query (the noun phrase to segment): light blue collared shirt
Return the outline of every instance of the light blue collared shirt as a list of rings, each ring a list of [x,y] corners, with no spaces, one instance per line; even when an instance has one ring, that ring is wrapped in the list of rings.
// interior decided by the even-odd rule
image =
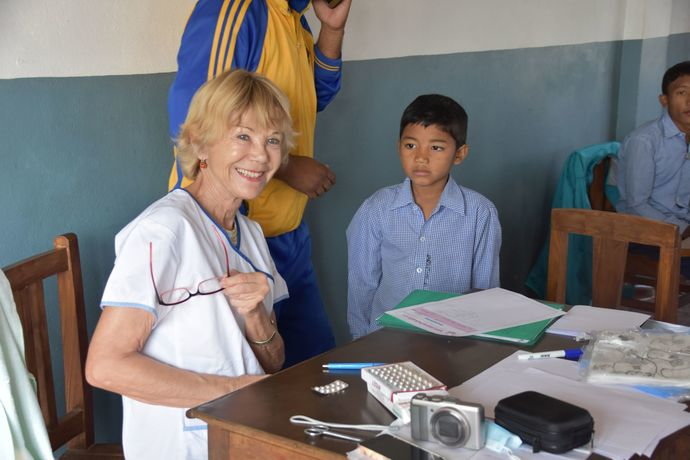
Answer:
[[[637,215],[678,225],[681,234],[690,223],[690,150],[684,134],[678,128],[666,111],[659,119],[651,121],[639,127],[624,139],[618,157],[617,183],[621,197],[616,206],[617,211]]]
[[[353,339],[365,335],[377,329],[376,318],[396,305],[414,289],[423,289],[454,293],[463,293],[475,288],[482,289],[499,286],[499,254],[501,243],[501,229],[496,208],[488,199],[473,190],[459,186],[451,177],[446,184],[438,205],[427,221],[413,197],[410,180],[377,191],[361,205],[347,228],[348,258],[348,321]]]

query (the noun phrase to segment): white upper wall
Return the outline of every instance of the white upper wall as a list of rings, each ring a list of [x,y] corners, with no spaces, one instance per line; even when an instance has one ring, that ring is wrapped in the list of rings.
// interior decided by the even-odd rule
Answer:
[[[672,34],[690,32],[690,0],[353,0],[343,55],[346,60],[362,60],[393,57],[536,47],[668,36]],[[187,0],[0,0],[0,78],[49,77],[159,73],[176,71],[175,57],[183,27],[195,1]],[[310,12],[308,16],[317,33],[318,23]]]
[[[344,50],[345,59],[357,60],[406,56],[538,47],[666,36],[672,33],[690,32],[690,0],[450,0],[364,0],[354,0]]]
[[[84,76],[101,75],[141,74],[175,71],[176,67],[176,52],[185,23],[195,2],[191,0],[0,0],[0,78]]]

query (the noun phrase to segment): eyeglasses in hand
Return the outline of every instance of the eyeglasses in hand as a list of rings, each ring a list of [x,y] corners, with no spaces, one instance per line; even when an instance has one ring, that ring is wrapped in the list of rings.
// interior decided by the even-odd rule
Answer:
[[[150,255],[150,275],[157,298],[159,304],[166,306],[174,306],[182,303],[197,295],[210,295],[215,294],[223,290],[220,281],[227,276],[230,276],[228,251],[219,236],[219,239],[225,255],[226,269],[226,275],[211,278],[201,281],[197,286],[196,292],[192,292],[189,288],[183,287],[179,288],[175,288],[159,293],[155,281],[153,269],[153,247],[152,242],[149,243]]]

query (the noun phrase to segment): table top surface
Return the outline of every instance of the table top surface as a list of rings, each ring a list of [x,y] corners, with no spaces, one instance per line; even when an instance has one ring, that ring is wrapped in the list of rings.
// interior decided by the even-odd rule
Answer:
[[[291,424],[289,418],[294,415],[304,415],[327,422],[353,424],[390,424],[394,419],[391,413],[369,393],[358,372],[324,373],[321,365],[330,362],[390,362],[411,361],[444,383],[450,388],[460,384],[521,348],[511,344],[476,339],[444,337],[391,329],[383,329],[272,375],[252,385],[190,410],[190,415],[200,418],[211,424],[250,435],[255,434],[280,438],[343,454],[355,448],[355,443],[325,437],[313,439],[304,434],[304,427]],[[546,334],[538,343],[526,351],[540,351],[576,347],[572,338]],[[345,381],[350,385],[344,392],[325,396],[312,391],[310,387],[325,385],[337,379]],[[362,438],[373,437],[375,432],[352,432]]]

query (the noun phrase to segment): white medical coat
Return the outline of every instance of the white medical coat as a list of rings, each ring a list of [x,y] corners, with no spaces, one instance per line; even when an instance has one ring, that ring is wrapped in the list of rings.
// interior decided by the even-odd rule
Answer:
[[[115,241],[116,251],[115,264],[104,291],[101,306],[141,308],[155,316],[155,325],[141,353],[175,367],[202,373],[231,376],[265,374],[245,337],[242,317],[236,315],[222,291],[211,295],[198,295],[177,306],[162,306],[158,303],[151,276],[152,272],[159,293],[175,288],[185,287],[194,293],[202,280],[224,275],[226,271],[226,260],[222,245],[227,248],[230,268],[243,272],[262,271],[269,279],[270,290],[264,302],[267,313],[272,313],[274,303],[287,297],[287,287],[274,265],[259,225],[241,215],[237,215],[238,245],[234,247],[223,228],[213,220],[188,192],[178,188],[154,203],[117,234]],[[185,418],[185,409],[146,404],[123,396],[123,448],[127,459],[207,459],[207,429],[203,421]]]

